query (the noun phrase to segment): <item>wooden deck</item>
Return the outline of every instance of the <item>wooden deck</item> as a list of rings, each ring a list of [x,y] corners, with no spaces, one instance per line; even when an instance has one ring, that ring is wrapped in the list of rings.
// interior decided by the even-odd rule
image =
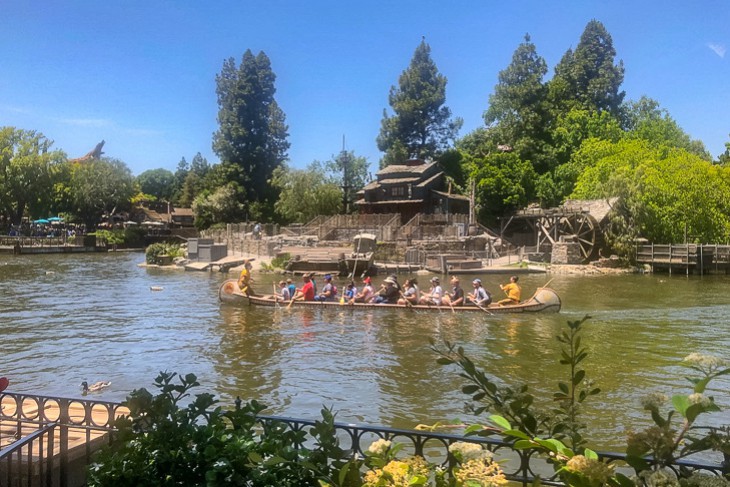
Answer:
[[[636,257],[637,264],[650,266],[653,271],[666,271],[671,274],[678,272],[687,274],[726,273],[730,272],[730,245],[676,244],[646,244],[637,246]]]
[[[92,453],[108,442],[112,423],[118,417],[129,414],[129,410],[121,406],[110,406],[101,402],[85,407],[83,400],[70,400],[67,404],[67,417],[61,418],[62,400],[50,399],[40,402],[34,398],[28,397],[22,401],[22,411],[18,411],[18,402],[9,396],[3,396],[0,405],[0,450],[9,447],[17,441],[37,431],[44,425],[56,422],[62,424],[67,421],[68,427],[57,428],[53,438],[52,455],[48,455],[50,450],[43,452],[44,457],[61,455],[64,450],[69,464],[79,462],[86,463]],[[39,449],[30,449],[30,456],[27,449],[21,449],[19,462],[26,465],[30,461],[34,470],[41,468],[35,464],[40,462]],[[43,409],[39,412],[39,404],[43,404]]]

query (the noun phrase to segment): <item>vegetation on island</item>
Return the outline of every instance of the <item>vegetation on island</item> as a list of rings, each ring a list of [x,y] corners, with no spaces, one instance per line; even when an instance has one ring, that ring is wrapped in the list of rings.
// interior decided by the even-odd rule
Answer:
[[[607,242],[612,250],[621,254],[638,235],[660,243],[687,242],[724,243],[730,240],[730,141],[715,160],[701,141],[692,139],[658,102],[647,96],[628,101],[622,87],[626,70],[603,23],[591,20],[574,46],[566,51],[548,79],[549,68],[529,34],[516,48],[509,64],[501,72],[483,110],[484,125],[460,137],[461,119],[453,115],[447,104],[447,77],[440,73],[425,38],[417,46],[411,60],[389,92],[390,111],[385,108],[376,140],[382,154],[380,168],[414,158],[437,161],[448,176],[453,189],[466,195],[474,190],[478,219],[489,227],[499,218],[531,203],[550,208],[568,199],[620,197],[608,229]],[[194,208],[197,228],[244,221],[306,222],[313,217],[354,210],[353,197],[367,182],[369,160],[344,150],[327,161],[290,161],[286,115],[276,100],[276,76],[266,53],[247,50],[238,64],[233,58],[225,60],[216,78],[219,128],[212,137],[212,148],[221,161],[212,165],[198,153],[189,163],[182,157],[175,172],[152,168],[134,178],[123,161],[104,157],[97,160],[70,160],[41,133],[12,127],[0,128],[0,221],[6,225],[58,213],[92,228],[103,215],[126,209],[138,200],[167,200],[178,206]]]
[[[584,403],[602,392],[591,381],[583,365],[590,352],[580,341],[587,318],[569,322],[556,338],[561,345],[560,361],[565,371],[552,397],[535,397],[526,385],[504,384],[495,374],[477,366],[461,347],[448,343],[431,345],[441,365],[455,368],[466,382],[461,391],[471,398],[469,405],[476,418],[484,418],[486,424],[465,425],[462,441],[450,440],[447,452],[435,453],[436,447],[427,448],[438,460],[415,456],[405,445],[386,435],[373,442],[360,457],[339,442],[333,410],[323,408],[320,419],[307,429],[259,417],[266,408],[255,400],[226,410],[210,393],[189,397],[191,390],[199,385],[193,373],[176,378],[175,373],[162,372],[155,380],[156,396],[144,389],[134,390],[124,403],[131,413],[117,421],[117,439],[97,457],[89,472],[89,486],[213,485],[355,487],[408,486],[459,487],[499,486],[507,484],[506,472],[518,470],[517,458],[505,454],[502,446],[493,452],[471,439],[477,438],[506,441],[509,448],[546,460],[558,480],[569,486],[730,486],[729,478],[677,467],[679,461],[697,453],[730,453],[730,437],[727,426],[707,427],[707,416],[721,410],[713,397],[707,394],[711,381],[730,373],[726,360],[692,353],[681,363],[690,371],[690,392],[669,397],[654,392],[641,401],[648,418],[627,431],[624,462],[603,458],[591,448],[590,427],[581,417]]]

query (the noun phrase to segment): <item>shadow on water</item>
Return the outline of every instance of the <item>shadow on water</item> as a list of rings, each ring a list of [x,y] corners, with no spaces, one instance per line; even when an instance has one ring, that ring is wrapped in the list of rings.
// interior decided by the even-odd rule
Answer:
[[[547,409],[558,380],[566,380],[566,370],[557,363],[559,348],[555,338],[567,321],[592,316],[586,325],[584,343],[590,353],[584,368],[603,392],[587,404],[585,411],[597,447],[619,447],[628,427],[646,419],[638,403],[644,394],[656,391],[670,395],[687,391],[681,359],[694,351],[728,358],[730,302],[726,276],[692,277],[639,275],[591,277],[554,276],[550,284],[564,300],[561,314],[518,315],[452,314],[447,308],[435,313],[409,311],[237,307],[217,303],[217,288],[228,275],[140,268],[142,253],[69,256],[0,256],[0,323],[4,338],[0,374],[10,377],[13,391],[77,397],[81,380],[111,380],[113,386],[94,397],[121,401],[133,388],[149,387],[161,369],[198,375],[202,391],[214,393],[228,404],[237,396],[263,401],[271,413],[314,419],[323,405],[335,408],[339,420],[402,427],[453,419],[474,420],[462,407],[468,398],[460,392],[462,382],[454,368],[438,366],[428,341],[450,342],[463,346],[475,362],[499,380],[512,385],[526,383]],[[725,379],[715,382],[710,392],[726,408],[730,383]],[[546,282],[545,275],[530,275],[520,279],[525,295]],[[269,290],[277,275],[255,275],[257,289]],[[494,292],[503,276],[485,276],[482,282]]]

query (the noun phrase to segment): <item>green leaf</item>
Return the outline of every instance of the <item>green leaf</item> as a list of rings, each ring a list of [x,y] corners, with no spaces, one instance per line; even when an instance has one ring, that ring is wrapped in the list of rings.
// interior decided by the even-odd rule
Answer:
[[[676,395],[672,397],[672,403],[676,411],[680,413],[684,417],[686,417],[686,411],[690,404],[689,399],[687,395]]]
[[[584,379],[585,375],[585,371],[583,370],[578,370],[573,378],[573,385],[576,386]]]
[[[472,394],[479,390],[479,386],[475,385],[466,385],[462,387],[462,392],[465,394]]]
[[[518,440],[513,444],[513,448],[516,450],[522,450],[532,448],[536,447],[535,446],[534,442],[530,440]]]
[[[596,452],[590,449],[586,448],[584,451],[583,455],[587,458],[589,459],[598,460],[598,456]]]
[[[535,442],[544,448],[552,452],[556,453],[560,450],[558,445],[563,446],[558,440],[552,439],[545,440],[537,438],[535,438],[534,441]]]
[[[511,425],[508,420],[507,421],[504,417],[497,415],[491,415],[489,418],[491,421],[505,430],[510,430],[512,429]]]
[[[519,438],[525,440],[530,440],[530,437],[523,432],[519,430],[511,429],[509,429],[502,432],[503,435],[508,436]]]
[[[569,394],[569,388],[567,384],[562,382],[561,382],[557,384],[559,385],[558,386],[560,390],[560,391],[567,395]]]
[[[255,464],[259,464],[263,462],[263,460],[262,456],[258,453],[254,451],[252,451],[248,453],[248,460]]]

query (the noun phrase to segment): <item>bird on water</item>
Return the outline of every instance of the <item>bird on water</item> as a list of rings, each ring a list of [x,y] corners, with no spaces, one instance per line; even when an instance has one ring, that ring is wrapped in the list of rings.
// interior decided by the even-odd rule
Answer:
[[[100,381],[93,384],[89,385],[87,381],[83,381],[81,384],[82,388],[82,394],[86,394],[90,392],[96,392],[101,390],[111,385],[111,381]]]

